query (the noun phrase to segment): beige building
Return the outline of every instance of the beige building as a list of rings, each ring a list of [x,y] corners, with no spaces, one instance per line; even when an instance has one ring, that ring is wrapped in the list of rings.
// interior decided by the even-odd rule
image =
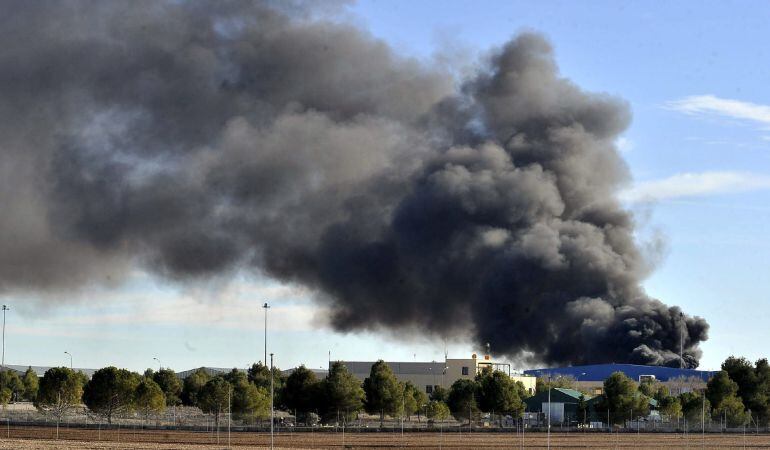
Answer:
[[[536,377],[527,375],[510,373],[510,364],[493,362],[488,355],[480,359],[474,354],[470,359],[448,359],[438,362],[386,362],[400,382],[410,382],[428,394],[432,393],[436,386],[448,388],[457,380],[466,379],[471,380],[475,378],[476,374],[488,367],[508,373],[516,381],[520,381],[530,393],[534,393]],[[370,374],[374,361],[342,361],[351,373],[363,382]]]

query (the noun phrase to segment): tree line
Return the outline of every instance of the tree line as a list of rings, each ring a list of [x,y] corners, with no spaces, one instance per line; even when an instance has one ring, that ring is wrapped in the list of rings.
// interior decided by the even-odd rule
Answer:
[[[0,403],[5,404],[12,400],[31,400],[39,410],[60,419],[72,409],[84,404],[89,411],[102,417],[110,424],[115,417],[135,412],[148,419],[170,407],[179,405],[192,406],[214,415],[217,425],[222,414],[232,412],[234,418],[246,421],[264,420],[270,416],[270,386],[272,377],[275,408],[295,413],[299,422],[309,423],[318,420],[329,422],[351,421],[362,411],[384,417],[412,417],[444,420],[453,415],[459,419],[467,419],[483,410],[518,415],[524,410],[525,387],[501,372],[484,371],[473,380],[458,380],[448,390],[437,386],[430,396],[409,382],[400,382],[387,364],[381,360],[372,366],[370,375],[362,383],[340,362],[333,362],[326,378],[321,379],[303,365],[285,377],[277,367],[271,370],[261,363],[253,364],[245,373],[236,369],[224,374],[212,375],[201,367],[181,380],[172,369],[149,370],[142,374],[114,367],[98,369],[89,380],[83,373],[64,367],[51,368],[39,379],[30,367],[21,378],[13,371],[0,372]]]
[[[620,371],[612,374],[603,384],[603,394],[588,402],[583,395],[578,402],[576,418],[579,422],[608,419],[615,424],[648,416],[650,411],[650,399],[655,400],[658,411],[672,420],[682,419],[692,423],[712,420],[721,421],[727,427],[738,427],[751,423],[767,426],[770,419],[770,366],[765,358],[753,364],[746,359],[731,356],[722,363],[721,369],[708,380],[704,389],[688,389],[683,392],[673,393],[669,387],[657,380],[646,380],[636,383]],[[570,379],[558,379],[547,382],[538,380],[538,390],[554,387],[572,387]]]
[[[21,400],[32,401],[38,409],[61,419],[70,409],[83,405],[110,423],[118,415],[136,413],[148,419],[170,407],[181,405],[192,406],[214,415],[217,425],[222,414],[230,412],[234,418],[248,422],[267,419],[270,414],[270,389],[272,380],[275,408],[295,413],[298,422],[309,423],[319,420],[330,422],[351,421],[362,411],[378,416],[382,424],[387,417],[444,420],[452,416],[460,421],[472,419],[483,412],[521,417],[528,394],[524,386],[501,371],[483,370],[473,379],[456,380],[448,390],[438,386],[429,395],[409,382],[400,382],[386,362],[380,360],[373,365],[369,375],[362,383],[340,362],[332,363],[327,377],[319,379],[313,371],[301,366],[285,377],[278,368],[270,369],[261,363],[254,364],[245,372],[234,369],[230,372],[213,376],[201,367],[182,380],[170,369],[155,371],[149,369],[142,374],[114,367],[98,369],[89,380],[84,374],[64,367],[50,368],[40,379],[30,367],[22,376],[10,370],[0,372],[0,404]],[[730,427],[740,426],[752,417],[760,424],[767,424],[770,417],[770,366],[765,358],[753,364],[744,358],[729,357],[722,365],[722,370],[709,380],[704,391],[673,392],[664,384],[652,379],[637,383],[618,371],[604,381],[603,395],[589,399],[583,394],[578,401],[578,421],[603,420],[608,416],[615,423],[647,416],[653,398],[660,413],[676,420],[700,421],[702,412],[715,419],[723,418]],[[576,387],[573,379],[563,377],[549,380],[537,379],[537,393],[559,387]]]

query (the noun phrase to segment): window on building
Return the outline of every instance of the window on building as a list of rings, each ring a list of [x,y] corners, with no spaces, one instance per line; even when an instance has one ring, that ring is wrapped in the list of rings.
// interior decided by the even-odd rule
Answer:
[[[428,394],[432,394],[433,390],[433,386],[431,385],[426,385],[426,393]]]
[[[466,376],[469,375],[469,367],[465,366],[463,366],[462,369],[462,375]]]

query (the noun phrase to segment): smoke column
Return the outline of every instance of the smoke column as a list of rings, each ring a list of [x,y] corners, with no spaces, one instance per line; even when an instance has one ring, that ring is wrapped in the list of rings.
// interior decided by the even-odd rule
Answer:
[[[617,98],[585,92],[559,75],[549,43],[537,34],[521,34],[490,54],[471,78],[459,83],[442,68],[400,56],[365,31],[334,19],[334,13],[308,10],[303,3],[111,1],[6,1],[0,23],[0,57],[0,236],[0,293],[57,291],[114,280],[137,267],[178,283],[247,270],[315,289],[336,330],[416,330],[440,337],[463,331],[511,358],[527,354],[547,363],[624,362],[679,366],[680,327],[685,327],[685,366],[696,367],[709,325],[647,296],[639,284],[651,269],[633,239],[634,221],[615,196],[630,176],[613,143],[631,120],[628,106]]]

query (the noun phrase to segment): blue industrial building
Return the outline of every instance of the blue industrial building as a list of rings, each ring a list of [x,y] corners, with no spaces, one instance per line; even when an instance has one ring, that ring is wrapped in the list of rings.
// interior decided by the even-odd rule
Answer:
[[[664,382],[679,378],[698,378],[705,381],[718,372],[655,366],[627,364],[597,364],[593,365],[572,366],[568,367],[525,370],[524,374],[540,377],[548,377],[569,376],[581,382],[602,382],[615,372],[622,372],[630,378],[636,381],[651,376],[660,381]]]

